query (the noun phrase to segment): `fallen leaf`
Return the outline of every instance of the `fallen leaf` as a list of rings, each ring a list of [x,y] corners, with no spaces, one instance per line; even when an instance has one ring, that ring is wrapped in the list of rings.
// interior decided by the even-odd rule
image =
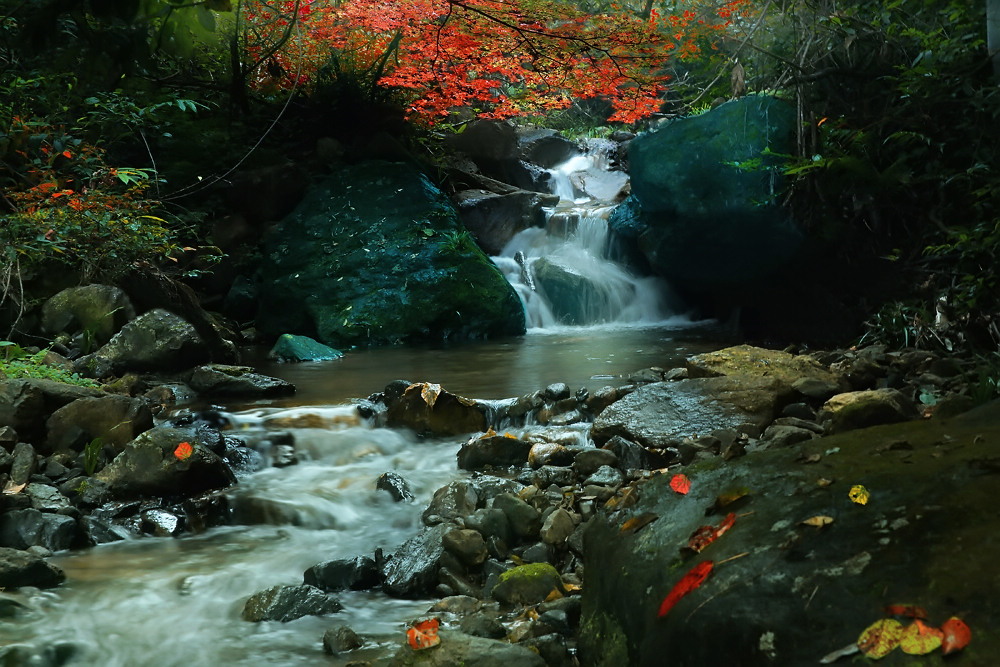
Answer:
[[[819,660],[820,664],[830,664],[837,661],[842,657],[852,655],[861,651],[856,643],[851,644],[831,652]]]
[[[905,653],[911,655],[925,655],[937,649],[942,645],[943,633],[940,629],[927,625],[921,620],[917,619],[903,630],[899,643],[900,649]]]
[[[826,478],[819,478],[817,481],[817,485],[823,488],[830,486],[834,481]]]
[[[658,611],[658,617],[661,618],[665,616],[680,599],[701,585],[708,576],[714,565],[713,560],[706,560],[696,565],[683,576],[675,585],[664,599]]]
[[[494,437],[498,434],[491,425],[486,432],[477,439],[481,439],[480,440]]]
[[[652,513],[643,513],[629,519],[622,524],[621,533],[630,535],[633,534],[645,526],[659,518],[659,515]]]
[[[564,597],[563,593],[558,590],[557,588],[553,588],[543,601],[546,602],[551,602],[560,599]]]
[[[803,525],[806,525],[818,527],[823,527],[833,522],[834,521],[833,517],[822,515],[817,515],[799,522]]]
[[[857,640],[858,647],[865,656],[872,659],[880,659],[884,657],[899,645],[901,635],[904,627],[895,619],[882,619],[877,621],[864,630]]]
[[[870,497],[870,493],[866,487],[862,485],[853,485],[849,492],[849,497],[855,504],[866,505]]]
[[[919,619],[927,619],[927,613],[922,607],[915,605],[903,603],[888,605],[884,607],[884,611],[888,615]]]
[[[691,485],[689,478],[683,474],[675,474],[670,481],[670,487],[679,494],[686,494],[689,492]]]
[[[797,460],[802,463],[807,464],[816,463],[820,461],[822,457],[822,455],[818,453],[816,453],[806,456],[800,456]]]
[[[415,650],[423,650],[440,644],[440,638],[438,634],[439,621],[435,618],[431,618],[414,624],[413,626],[407,629],[407,639],[411,647]]]
[[[9,480],[5,485],[3,489],[3,494],[8,495],[15,495],[19,493],[26,487],[26,483],[16,484]]]
[[[605,507],[609,510],[621,510],[633,506],[638,500],[638,493],[633,486],[628,486],[618,495],[612,497],[605,503]]]
[[[734,523],[736,518],[734,513],[729,513],[718,527],[708,525],[700,527],[691,535],[687,547],[697,553],[699,553],[731,528]]]
[[[963,649],[971,640],[971,629],[960,619],[956,617],[952,617],[941,626],[941,630],[943,634],[942,645],[942,651],[944,655]]]
[[[187,442],[180,442],[173,452],[176,458],[182,461],[188,459],[192,455],[193,449],[191,445]]]
[[[443,389],[440,384],[426,382],[422,384],[421,396],[428,407],[433,408],[437,398]]]
[[[741,487],[724,493],[717,496],[716,501],[712,509],[713,510],[718,510],[726,507],[744,498],[750,494],[750,489],[747,487]]]

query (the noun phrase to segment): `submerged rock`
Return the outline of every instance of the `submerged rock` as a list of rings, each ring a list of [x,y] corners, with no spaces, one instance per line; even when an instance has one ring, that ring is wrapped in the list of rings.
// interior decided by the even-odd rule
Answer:
[[[342,352],[305,336],[290,334],[282,334],[268,353],[268,358],[284,361],[296,362],[311,361],[321,361],[338,359],[344,356]]]

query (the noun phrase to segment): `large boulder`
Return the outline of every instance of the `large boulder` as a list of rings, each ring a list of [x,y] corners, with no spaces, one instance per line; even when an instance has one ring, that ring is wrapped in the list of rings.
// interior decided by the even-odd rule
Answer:
[[[975,631],[1000,624],[994,574],[1000,549],[994,500],[1000,441],[1000,401],[950,420],[918,420],[863,429],[809,441],[793,448],[756,451],[728,465],[715,458],[686,468],[691,490],[682,496],[670,487],[671,475],[656,476],[636,488],[638,502],[625,512],[600,513],[584,531],[584,579],[579,656],[584,667],[665,664],[682,666],[739,664],[744,667],[818,664],[825,654],[855,643],[866,626],[887,615],[886,605],[912,603],[927,611],[929,625],[938,626],[954,614],[973,625],[973,642],[954,659],[967,664],[992,664],[1000,651],[1000,634]],[[663,617],[659,606],[687,572],[707,560],[715,563],[704,583],[689,590]],[[692,535],[718,531],[731,511],[735,523],[712,543],[699,542],[700,554],[691,549]],[[622,529],[631,518],[659,517],[636,532]],[[851,499],[854,485],[864,485],[870,493],[865,505]],[[908,664],[909,657],[897,651],[882,662],[894,665]],[[946,664],[938,654],[920,658],[929,664]],[[738,501],[722,508],[723,498],[742,495]],[[803,465],[810,456],[820,463]]]
[[[384,395],[387,408],[386,416],[388,425],[395,427],[408,427],[422,434],[447,435],[454,435],[482,431],[486,429],[487,424],[484,408],[474,400],[453,394],[432,383],[415,383],[409,385],[399,394],[387,390]]]
[[[120,454],[94,477],[109,486],[114,498],[127,499],[155,496],[190,497],[207,490],[227,487],[235,482],[235,476],[229,467],[194,430],[159,426],[144,433],[128,444]],[[181,443],[185,443],[190,447],[182,448]]]
[[[686,438],[708,435],[717,430],[730,429],[756,436],[779,415],[782,407],[789,403],[793,394],[790,385],[771,377],[735,376],[709,377],[670,382],[658,382],[643,386],[608,407],[595,419],[591,429],[591,437],[600,446],[617,436],[653,449],[675,447]]]
[[[0,589],[14,589],[26,586],[46,588],[57,586],[65,580],[65,574],[61,569],[48,563],[42,558],[31,553],[12,548],[0,547]]]
[[[169,371],[192,366],[209,360],[209,350],[191,324],[171,312],[161,309],[155,309],[141,315],[124,326],[109,342],[92,355],[81,358],[77,364],[79,368],[97,377],[104,377],[124,371]]]
[[[463,224],[474,236],[478,245],[487,253],[492,256],[500,255],[503,249],[516,233],[528,228],[543,225],[545,216],[543,207],[558,204],[558,196],[522,190],[517,190],[507,193],[497,193],[480,189],[459,191],[454,198],[456,207]]]
[[[97,438],[117,451],[141,433],[153,427],[152,414],[145,400],[117,395],[103,395],[105,396],[80,398],[53,412],[47,422],[47,447],[49,452],[67,449],[81,452],[86,444]]]
[[[195,367],[188,378],[188,385],[201,395],[214,397],[221,396],[268,397],[285,396],[294,394],[296,390],[295,386],[287,381],[257,373],[250,367],[218,364]]]
[[[127,295],[120,288],[106,285],[94,284],[85,286],[65,289],[49,299],[42,308],[42,330],[51,335],[62,333],[81,334],[81,348],[87,353],[106,343],[129,321],[135,317],[136,313]]]
[[[702,115],[676,119],[653,131],[638,136],[630,143],[629,154],[632,195],[628,206],[621,207],[611,221],[612,227],[635,240],[653,270],[686,291],[700,293],[733,290],[746,295],[795,257],[802,236],[778,205],[784,182],[776,159],[764,151],[783,154],[793,153],[796,112],[788,103],[767,96],[749,96],[723,104]]]
[[[263,333],[276,336],[288,332],[312,336],[332,346],[466,338],[521,334],[525,328],[523,308],[515,291],[461,225],[448,198],[421,173],[407,164],[371,161],[338,171],[311,189],[298,209],[273,228],[264,240],[258,327]]]
[[[99,389],[74,385],[45,379],[0,379],[0,425],[12,427],[22,439],[38,442],[44,437],[46,420],[50,413],[80,398],[102,396],[103,392]]]
[[[46,512],[33,508],[10,511],[0,515],[0,546],[21,549],[37,546],[53,551],[67,549],[72,546],[78,534],[77,522],[70,516]]]
[[[420,533],[404,542],[385,562],[382,571],[384,592],[393,597],[411,598],[429,595],[439,582],[440,559],[444,552],[443,536],[449,529],[448,524],[440,524],[425,529]]]

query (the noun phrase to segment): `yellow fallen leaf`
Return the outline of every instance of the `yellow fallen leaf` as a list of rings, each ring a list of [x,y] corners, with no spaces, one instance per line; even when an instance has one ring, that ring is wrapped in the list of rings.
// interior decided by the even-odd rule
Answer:
[[[855,504],[866,505],[870,497],[870,492],[864,485],[853,485],[849,492],[849,497]]]
[[[925,655],[941,647],[944,634],[940,629],[926,625],[923,621],[918,619],[902,630],[899,644],[902,652],[912,655]]]
[[[421,391],[421,396],[428,407],[433,408],[437,398],[442,390],[441,384],[428,383],[423,383]]]
[[[865,629],[858,639],[857,644],[861,652],[870,659],[880,659],[886,656],[899,645],[903,631],[903,627],[896,619],[880,619]]]
[[[800,522],[800,524],[818,527],[826,526],[834,521],[833,517],[822,515],[816,515]]]

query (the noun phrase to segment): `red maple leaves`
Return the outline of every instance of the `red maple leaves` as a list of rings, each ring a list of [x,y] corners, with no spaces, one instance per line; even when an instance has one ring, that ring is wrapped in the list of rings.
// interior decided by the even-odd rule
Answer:
[[[294,22],[298,37],[268,57],[284,75],[281,86],[297,85],[321,66],[323,57],[334,55],[359,71],[376,75],[378,85],[407,93],[410,113],[431,122],[458,108],[473,108],[483,117],[504,118],[569,107],[573,99],[600,97],[608,99],[614,111],[608,120],[633,122],[658,110],[667,79],[665,69],[670,59],[694,57],[729,25],[734,15],[752,12],[750,0],[730,0],[717,7],[707,0],[687,0],[688,9],[676,15],[642,18],[620,9],[601,14],[588,14],[567,3],[556,0],[351,0],[334,6],[317,2],[257,2],[245,12],[256,28],[247,34],[281,34]]]

